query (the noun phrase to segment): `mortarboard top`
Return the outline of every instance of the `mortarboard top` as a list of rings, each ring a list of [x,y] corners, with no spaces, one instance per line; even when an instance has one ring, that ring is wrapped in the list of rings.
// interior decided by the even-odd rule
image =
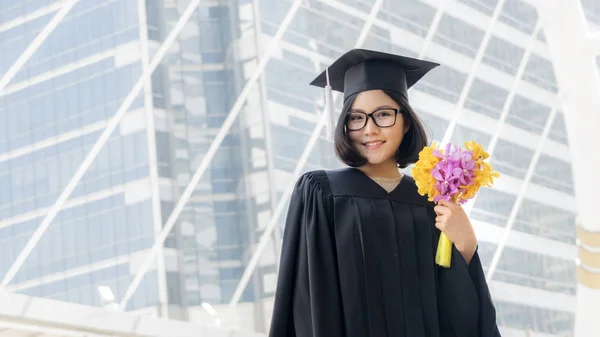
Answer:
[[[310,83],[311,85],[326,88],[328,74],[330,89],[344,93],[344,102],[349,96],[363,91],[379,89],[383,89],[398,92],[408,99],[407,90],[419,80],[428,72],[440,64],[418,59],[364,49],[353,49],[340,57],[322,73]]]

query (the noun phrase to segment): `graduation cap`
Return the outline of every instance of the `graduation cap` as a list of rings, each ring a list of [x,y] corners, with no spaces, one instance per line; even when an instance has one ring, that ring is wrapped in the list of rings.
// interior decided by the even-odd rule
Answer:
[[[328,129],[328,139],[332,139],[335,116],[333,104],[332,90],[344,93],[344,102],[349,97],[363,91],[381,89],[396,92],[408,99],[407,90],[419,80],[428,72],[440,64],[413,58],[364,49],[353,49],[340,57],[309,84],[326,89],[325,102],[326,109],[329,116],[327,125]]]

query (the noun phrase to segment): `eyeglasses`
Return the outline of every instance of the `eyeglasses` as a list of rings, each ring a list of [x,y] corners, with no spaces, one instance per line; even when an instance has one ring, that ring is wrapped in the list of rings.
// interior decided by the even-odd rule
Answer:
[[[346,128],[350,131],[357,131],[363,129],[367,124],[369,118],[373,119],[374,123],[381,128],[385,128],[394,126],[396,122],[396,114],[401,113],[401,109],[386,108],[380,109],[368,114],[363,112],[353,112],[349,113],[346,117]]]

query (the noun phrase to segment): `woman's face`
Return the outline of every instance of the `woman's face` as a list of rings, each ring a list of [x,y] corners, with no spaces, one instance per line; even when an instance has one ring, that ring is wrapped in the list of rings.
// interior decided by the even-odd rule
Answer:
[[[395,114],[392,109],[400,109],[399,105],[390,97],[381,90],[372,90],[359,93],[355,99],[348,113],[349,115],[346,120],[346,126],[349,137],[353,145],[363,157],[367,159],[368,165],[377,165],[396,161],[396,153],[408,128],[401,113]],[[373,113],[378,122],[374,123],[373,118],[365,116],[362,112],[368,114]],[[353,130],[361,127],[364,123],[366,117],[367,122],[365,126],[358,130]],[[388,127],[379,127],[391,125],[393,125]]]

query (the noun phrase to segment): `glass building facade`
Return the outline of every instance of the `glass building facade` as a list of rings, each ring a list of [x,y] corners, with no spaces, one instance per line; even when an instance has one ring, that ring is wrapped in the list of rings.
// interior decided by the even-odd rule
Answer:
[[[0,107],[0,183],[3,187],[0,203],[0,240],[1,254],[0,273],[4,275],[86,156],[141,74],[141,62],[130,56],[138,50],[140,36],[139,15],[136,1],[117,0],[113,1],[79,1],[5,88]],[[116,294],[122,294],[131,281],[130,264],[133,254],[153,246],[154,236],[151,202],[138,192],[149,175],[148,147],[143,116],[144,106],[143,96],[139,95],[132,104],[124,121],[112,135],[45,234],[17,274],[9,288],[28,294],[85,304],[100,305],[96,285],[109,284]],[[0,12],[1,73],[5,73],[65,3],[39,0],[4,3]],[[146,307],[157,303],[156,270],[147,275],[139,292],[130,303],[131,308]]]
[[[487,147],[492,140],[525,52],[531,53],[500,132],[491,163],[504,175],[493,189],[483,189],[471,214],[480,239],[479,253],[487,270],[500,239],[551,111],[559,109],[496,272],[490,283],[498,311],[498,322],[506,332],[527,329],[561,337],[572,333],[575,309],[575,203],[567,137],[562,112],[556,102],[557,87],[543,32],[532,38],[538,18],[535,9],[525,0],[506,0],[477,70],[472,67],[498,0],[449,0],[429,46],[422,48],[441,0],[384,0],[363,47],[415,57],[419,55],[442,64],[410,90],[411,103],[430,130],[432,140],[441,140],[472,73],[474,77],[464,104],[464,111],[451,138],[456,144],[472,139]],[[205,0],[200,4],[62,209],[8,288],[25,294],[100,306],[97,285],[109,285],[119,300],[192,177],[291,6],[292,0]],[[323,108],[322,92],[307,84],[339,55],[354,47],[375,0],[306,0],[302,4],[258,81],[252,88],[235,121],[186,204],[159,257],[128,304],[130,310],[168,307],[170,317],[186,318],[188,310],[207,302],[219,307],[228,303],[279,200],[288,185]],[[152,59],[190,1],[186,0],[80,0],[9,83],[0,98],[0,276],[4,275],[142,74],[147,59]],[[4,74],[64,4],[48,0],[24,0],[4,3],[0,10],[0,74]],[[240,305],[251,304],[255,331],[266,330],[276,279],[278,244],[269,244],[241,299]],[[339,167],[330,142],[320,137],[302,171]],[[600,24],[600,9],[590,1],[583,1],[590,24]]]

